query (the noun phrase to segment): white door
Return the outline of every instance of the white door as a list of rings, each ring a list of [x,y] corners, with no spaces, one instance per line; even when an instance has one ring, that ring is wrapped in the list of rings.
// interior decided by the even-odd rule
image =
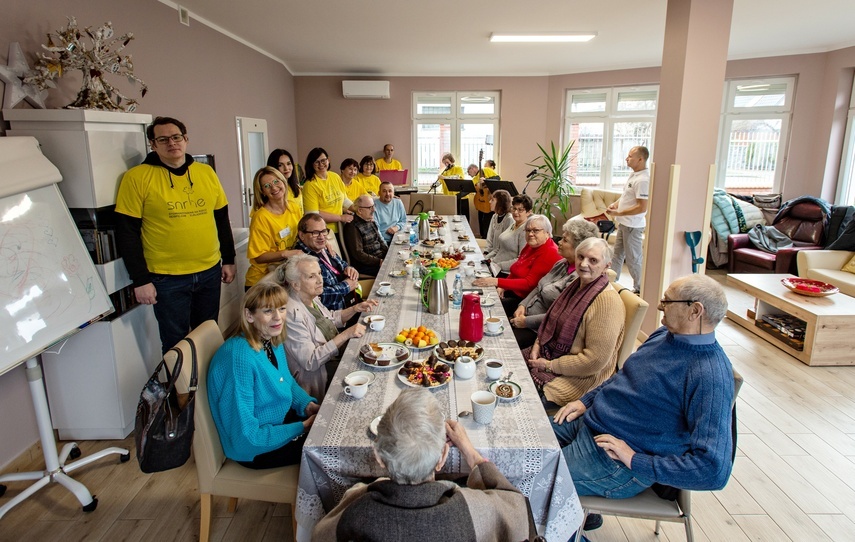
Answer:
[[[242,209],[243,223],[244,227],[248,227],[250,213],[254,196],[253,181],[255,172],[266,165],[266,161],[268,154],[268,137],[266,120],[241,117],[236,117],[236,124],[238,133],[239,149],[239,158],[241,166],[241,190],[243,201]]]

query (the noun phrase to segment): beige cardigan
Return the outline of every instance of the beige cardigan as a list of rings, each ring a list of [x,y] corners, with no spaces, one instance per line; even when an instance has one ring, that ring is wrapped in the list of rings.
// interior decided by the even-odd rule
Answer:
[[[570,354],[554,359],[551,364],[553,372],[559,376],[544,386],[544,394],[548,400],[562,406],[577,399],[609,378],[616,371],[617,359],[624,332],[625,314],[625,307],[618,293],[610,285],[596,297],[585,313],[571,348]]]
[[[297,295],[291,295],[286,306],[286,338],[284,344],[289,370],[299,385],[309,394],[321,402],[326,392],[327,373],[325,365],[328,361],[339,354],[339,350],[332,340],[327,342],[315,323],[315,319]],[[316,297],[315,302],[321,313],[333,321],[337,328],[342,328],[341,311],[329,311]]]

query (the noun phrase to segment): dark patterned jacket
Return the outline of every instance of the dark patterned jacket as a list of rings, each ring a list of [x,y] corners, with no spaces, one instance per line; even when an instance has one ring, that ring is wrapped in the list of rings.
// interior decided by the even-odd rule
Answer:
[[[341,310],[345,308],[345,297],[351,291],[349,285],[344,281],[347,277],[344,271],[349,265],[335,253],[331,253],[325,249],[323,251],[327,256],[332,266],[338,273],[335,273],[325,262],[319,253],[315,252],[298,239],[294,247],[312,256],[318,257],[324,284],[323,292],[320,297],[322,303],[328,310]]]

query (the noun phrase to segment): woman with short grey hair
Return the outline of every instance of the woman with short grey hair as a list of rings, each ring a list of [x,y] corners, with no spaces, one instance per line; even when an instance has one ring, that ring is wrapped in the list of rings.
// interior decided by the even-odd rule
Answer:
[[[286,262],[278,267],[274,276],[275,281],[288,289],[290,295],[286,307],[285,323],[288,339],[284,344],[290,371],[301,387],[314,397],[323,398],[329,385],[328,376],[334,374],[338,360],[349,339],[362,336],[365,331],[365,325],[358,323],[340,332],[340,328],[355,314],[370,311],[379,303],[375,300],[367,300],[346,309],[330,311],[321,302],[319,297],[323,291],[323,278],[317,257],[306,254],[299,254],[288,258]]]
[[[386,542],[417,539],[421,542],[446,542],[450,540],[497,540],[504,541],[533,540],[537,534],[528,514],[524,496],[514,487],[496,467],[477,452],[463,427],[455,421],[445,419],[439,403],[431,392],[425,389],[407,389],[390,405],[378,424],[374,450],[377,463],[388,471],[390,478],[381,478],[370,484],[358,483],[347,491],[338,505],[319,522],[313,532],[312,540],[356,540]],[[443,468],[449,453],[447,439],[455,446],[471,471],[466,486],[462,488],[450,481],[435,481],[435,474]]]
[[[531,346],[537,337],[536,333],[548,309],[568,284],[578,276],[575,270],[575,249],[581,242],[589,238],[596,238],[599,234],[598,228],[592,223],[583,219],[572,219],[565,222],[562,228],[564,234],[558,243],[559,254],[563,256],[539,282],[537,286],[521,301],[510,319],[514,334],[521,349]]]

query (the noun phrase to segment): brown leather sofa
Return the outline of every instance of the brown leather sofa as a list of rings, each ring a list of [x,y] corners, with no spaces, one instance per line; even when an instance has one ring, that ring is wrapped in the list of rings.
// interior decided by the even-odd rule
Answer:
[[[822,207],[813,202],[803,201],[794,205],[782,216],[777,217],[772,225],[793,241],[793,247],[782,249],[775,253],[770,253],[757,249],[749,239],[747,233],[733,234],[728,236],[729,273],[786,273],[797,274],[797,253],[803,250],[815,250],[823,248],[825,237],[825,217]]]

